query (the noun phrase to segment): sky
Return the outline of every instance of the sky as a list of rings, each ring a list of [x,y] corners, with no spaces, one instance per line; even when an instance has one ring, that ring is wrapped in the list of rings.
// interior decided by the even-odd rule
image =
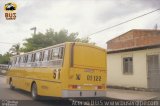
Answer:
[[[81,38],[87,37],[89,35],[100,30],[117,24],[145,13],[149,12],[156,9],[160,8],[160,0],[13,0],[11,1],[17,4],[17,8],[16,13],[17,15],[16,20],[6,20],[4,14],[4,5],[11,0],[0,0],[0,49],[0,54],[4,54],[6,52],[11,48],[12,44],[5,44],[1,42],[16,43],[20,43],[22,46],[24,39],[29,38],[33,34],[33,30],[30,30],[30,28],[37,26],[37,32],[45,33],[46,29],[53,28],[56,32],[62,29],[67,29],[69,33],[75,32],[79,33],[78,37]],[[111,39],[120,35],[130,30],[135,29],[153,29],[156,23],[160,28],[160,10],[149,15],[140,18],[122,25],[90,36],[90,41],[96,43],[96,45],[101,47],[106,48],[106,42]]]

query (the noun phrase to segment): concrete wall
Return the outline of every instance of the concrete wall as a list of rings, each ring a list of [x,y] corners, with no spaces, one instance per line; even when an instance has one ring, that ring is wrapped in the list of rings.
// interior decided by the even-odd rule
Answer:
[[[131,87],[147,88],[147,65],[146,56],[152,54],[159,54],[160,52],[160,48],[156,48],[158,49],[151,49],[136,51],[128,52],[118,53],[108,54],[107,57],[108,66],[107,67],[108,72],[107,75],[108,80],[108,85],[114,86]],[[123,72],[123,57],[127,57],[128,56],[132,56],[133,58],[133,74],[131,75],[124,75]]]

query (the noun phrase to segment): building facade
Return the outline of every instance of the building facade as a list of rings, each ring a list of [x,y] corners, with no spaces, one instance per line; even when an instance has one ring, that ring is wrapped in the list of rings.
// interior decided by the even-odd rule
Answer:
[[[146,30],[134,29],[123,34],[107,42],[107,49],[108,53],[107,57],[108,77],[108,85],[112,86],[127,87],[145,88],[154,89],[160,89],[160,39],[160,30]]]

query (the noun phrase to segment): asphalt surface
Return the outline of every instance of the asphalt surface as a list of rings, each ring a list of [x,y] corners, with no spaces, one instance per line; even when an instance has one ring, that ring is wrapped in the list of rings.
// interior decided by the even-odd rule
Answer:
[[[11,90],[7,84],[6,83],[6,78],[5,76],[1,76],[0,74],[0,97],[1,103],[0,101],[0,106],[4,103],[17,103],[18,101],[18,106],[64,106],[69,105],[71,104],[72,106],[72,102],[69,100],[61,100],[63,99],[58,100],[54,98],[44,97],[40,98],[42,99],[38,101],[33,101],[30,93],[19,89]]]
[[[0,106],[2,105],[3,106],[8,106],[4,104],[10,104],[16,106],[81,106],[83,103],[81,101],[77,100],[69,99],[71,100],[66,99],[68,100],[54,98],[48,97],[42,97],[41,100],[37,101],[32,100],[32,98],[30,92],[28,92],[18,89],[12,90],[8,87],[10,86],[6,84],[6,77],[0,75]],[[93,105],[94,101],[95,99],[94,99],[91,105],[94,106]],[[84,105],[89,106],[90,104],[85,103],[87,104]],[[87,102],[91,100],[89,98]],[[97,100],[96,103],[99,100],[98,98],[98,100],[96,99]]]

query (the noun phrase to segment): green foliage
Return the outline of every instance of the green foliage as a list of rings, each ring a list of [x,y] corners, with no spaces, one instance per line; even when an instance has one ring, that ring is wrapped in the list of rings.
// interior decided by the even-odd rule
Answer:
[[[43,48],[49,46],[50,46],[61,43],[68,42],[81,42],[88,43],[89,41],[89,39],[88,38],[84,39],[77,38],[78,34],[79,33],[71,33],[69,34],[67,30],[62,30],[58,32],[54,32],[54,30],[52,29],[50,29],[45,32],[47,33],[42,34],[44,33],[39,33],[35,35],[31,35],[33,36],[30,38],[25,39],[25,43],[22,45],[25,47],[21,48],[21,51],[26,52],[32,51],[38,49]]]
[[[8,64],[9,63],[11,54],[8,52],[3,55],[0,54],[0,64]]]
[[[10,51],[11,54],[15,55],[19,55],[20,53],[20,44],[18,43],[19,44],[12,45],[12,46],[9,51]]]
[[[61,43],[68,42],[78,42],[89,43],[89,38],[77,38],[78,34],[79,33],[71,33],[69,34],[67,30],[62,30],[58,32],[54,32],[54,30],[53,29],[49,29],[43,34],[44,33],[39,33],[35,35],[31,35],[33,36],[30,38],[25,39],[25,43],[24,43],[22,48],[21,48],[19,43],[18,43],[14,45],[12,45],[11,50],[10,48],[9,52],[5,53],[4,55],[0,54],[0,64],[8,64],[11,56],[13,55],[17,55],[21,53],[19,52],[27,52],[42,48],[50,46]]]

